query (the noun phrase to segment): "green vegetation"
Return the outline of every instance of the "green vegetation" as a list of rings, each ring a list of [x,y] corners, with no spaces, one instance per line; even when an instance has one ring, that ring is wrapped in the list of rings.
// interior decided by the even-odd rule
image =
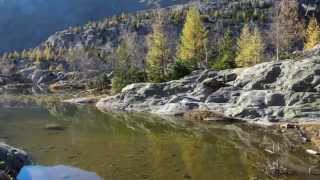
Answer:
[[[213,69],[217,70],[221,70],[233,68],[235,67],[235,61],[234,63],[235,56],[235,52],[233,48],[233,41],[232,36],[230,31],[226,31],[228,32],[225,32],[223,39],[221,39],[218,43],[218,48],[217,56],[212,66]]]
[[[91,81],[87,83],[88,88],[95,89],[99,92],[101,92],[105,90],[110,89],[111,81],[107,75],[108,74],[101,74],[103,75],[99,75],[98,77]]]
[[[168,70],[168,80],[176,80],[181,78],[185,76],[190,74],[192,71],[192,67],[190,67],[183,62],[184,61],[178,60],[169,66],[167,72]]]
[[[123,40],[120,44],[117,50],[117,58],[118,60],[116,66],[114,70],[114,77],[112,80],[112,90],[115,94],[119,92],[126,86],[133,83],[144,82],[145,80],[145,73],[136,67],[135,68],[132,64],[132,58],[131,53],[133,53],[129,51],[129,45],[127,41]]]

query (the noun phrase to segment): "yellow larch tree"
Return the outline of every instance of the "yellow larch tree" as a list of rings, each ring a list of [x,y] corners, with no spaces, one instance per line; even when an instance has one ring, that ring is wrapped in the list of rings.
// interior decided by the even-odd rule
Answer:
[[[315,46],[320,43],[320,27],[316,18],[314,17],[312,18],[311,18],[306,31],[306,40],[304,46],[304,50],[308,50],[314,47]]]
[[[245,24],[243,28],[240,36],[237,43],[238,48],[237,52],[237,56],[235,60],[237,66],[240,67],[246,67],[254,65],[261,62],[263,59],[264,45],[261,34],[258,28],[259,27],[255,27],[253,31],[250,28],[248,24]]]
[[[178,49],[177,58],[185,62],[189,62],[189,63],[194,61],[196,64],[201,63],[208,65],[207,64],[207,32],[202,22],[201,17],[199,10],[195,7],[191,7],[187,14],[186,20],[182,33],[180,45]]]

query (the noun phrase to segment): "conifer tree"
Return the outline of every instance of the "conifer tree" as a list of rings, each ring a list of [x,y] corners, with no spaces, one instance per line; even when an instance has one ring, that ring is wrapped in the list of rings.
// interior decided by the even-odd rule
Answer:
[[[34,56],[36,61],[39,61],[43,59],[43,55],[42,51],[38,48],[36,48],[34,52],[35,53]]]
[[[81,56],[85,56],[84,52],[84,48],[83,47],[79,48],[75,48],[69,47],[69,48],[65,50],[65,56],[69,61],[73,61],[78,59],[79,57],[80,55],[82,59],[83,57]]]
[[[254,51],[252,59],[254,61],[250,63],[250,62],[247,64],[252,65],[257,64],[262,62],[264,54],[265,47],[261,33],[258,27],[256,26],[253,31],[252,36],[252,45],[251,43],[252,48]]]
[[[117,50],[117,63],[114,72],[114,77],[112,80],[112,89],[114,93],[118,93],[119,92],[126,86],[132,83],[144,82],[145,78],[145,73],[132,65],[132,53],[131,48],[127,41],[123,40],[120,44]]]
[[[251,50],[245,47],[248,46],[251,42],[250,43],[251,35],[250,28],[248,24],[245,24],[243,28],[242,29],[240,36],[238,39],[237,44],[238,49],[237,52],[237,56],[235,60],[238,67],[242,67],[245,63],[244,63],[250,55]]]
[[[30,50],[30,59],[37,61],[40,61],[41,57],[41,51],[37,48],[33,48],[35,49]]]
[[[16,51],[14,51],[13,55],[13,59],[15,59],[20,58],[20,54]]]
[[[13,53],[8,53],[8,59],[10,60],[14,59],[14,57]]]
[[[24,49],[21,54],[21,58],[28,58],[28,54],[26,50]]]
[[[167,74],[166,70],[168,65],[170,61],[170,56],[169,54],[170,50],[168,46],[168,40],[164,32],[163,23],[164,23],[162,17],[161,19],[161,14],[159,14],[157,21],[153,26],[153,34],[150,35],[148,40],[149,48],[146,58],[147,62],[147,74],[149,79],[153,82],[161,82],[165,80]]]
[[[258,63],[262,61],[263,57],[264,47],[263,41],[259,30],[256,26],[253,31],[250,28],[248,24],[245,24],[243,28],[240,36],[237,43],[238,48],[237,55],[237,56],[235,60],[237,66],[240,67],[246,67],[251,66]]]
[[[62,58],[65,54],[65,52],[66,50],[61,47],[58,49],[57,58]]]
[[[235,66],[234,57],[235,59],[235,54],[233,48],[233,41],[230,30],[229,32],[228,30],[227,32],[225,32],[223,39],[218,42],[218,54],[216,59],[212,67],[213,69],[220,70],[234,68]]]
[[[117,62],[114,73],[114,77],[112,81],[112,86],[113,92],[120,92],[122,88],[126,86],[128,83],[128,78],[129,80],[128,73],[131,66],[130,57],[130,55],[128,51],[128,46],[126,41],[122,41],[118,47],[117,51],[116,52],[117,58]]]
[[[178,59],[180,59],[185,62],[190,63],[208,65],[207,54],[207,32],[202,22],[201,17],[199,11],[196,7],[193,7],[188,11],[185,24],[182,33],[181,40],[177,55]]]
[[[127,46],[129,46],[125,40],[123,40],[120,44],[118,48],[116,53],[117,55],[118,62],[117,67],[119,69],[124,69],[122,70],[127,71],[131,66],[130,58],[131,56],[129,52],[129,47]]]
[[[44,57],[43,58],[47,60],[51,60],[53,58],[53,54],[52,49],[48,46],[46,46],[43,51],[44,52],[42,52]]]
[[[314,17],[312,18],[311,18],[306,31],[306,40],[304,46],[304,50],[308,50],[314,47],[315,46],[320,43],[320,27],[318,23],[316,18]]]
[[[31,60],[32,60],[31,55],[32,57],[32,52],[29,48],[27,51],[26,49],[26,58],[30,59]]]

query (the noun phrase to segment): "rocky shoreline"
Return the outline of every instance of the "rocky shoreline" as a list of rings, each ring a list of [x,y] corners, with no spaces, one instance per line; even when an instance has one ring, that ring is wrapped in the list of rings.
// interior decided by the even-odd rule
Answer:
[[[289,60],[277,62],[268,62],[247,68],[218,71],[204,70],[206,71],[197,71],[182,79],[158,84],[150,83],[144,83],[132,84],[124,88],[120,94],[101,99],[96,105],[101,111],[118,111],[141,112],[148,112],[163,115],[180,115],[192,111],[209,111],[221,113],[228,117],[232,117],[260,123],[276,122],[283,121],[302,121],[316,120],[320,118],[320,58],[316,56],[299,61]]]

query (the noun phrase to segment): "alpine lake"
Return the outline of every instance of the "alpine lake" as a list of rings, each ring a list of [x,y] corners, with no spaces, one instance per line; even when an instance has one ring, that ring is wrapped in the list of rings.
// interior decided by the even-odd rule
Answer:
[[[101,112],[92,105],[75,105],[62,103],[63,96],[0,95],[0,141],[25,150],[30,153],[35,163],[43,165],[56,165],[60,164],[69,165],[93,172],[106,179],[119,180],[140,180],[144,179],[157,180],[182,180],[186,179],[203,180],[252,180],[277,179],[300,180],[320,180],[320,158],[308,154],[304,151],[311,144],[304,144],[294,130],[289,130],[282,132],[276,127],[264,127],[243,123],[220,123],[191,121],[176,117],[169,117],[163,118],[152,114],[115,112]]]

